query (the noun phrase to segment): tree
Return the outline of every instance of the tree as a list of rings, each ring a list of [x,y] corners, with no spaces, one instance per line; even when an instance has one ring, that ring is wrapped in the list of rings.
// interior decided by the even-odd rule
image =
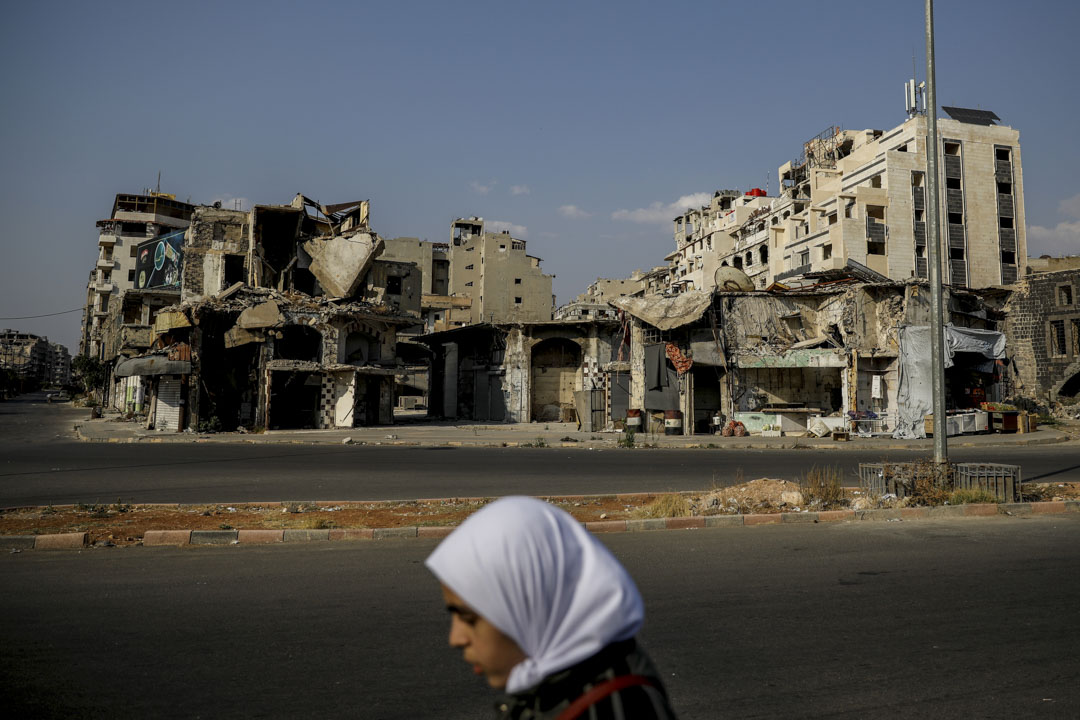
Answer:
[[[85,355],[78,355],[72,361],[72,368],[87,392],[103,389],[107,376],[107,367],[101,360]]]

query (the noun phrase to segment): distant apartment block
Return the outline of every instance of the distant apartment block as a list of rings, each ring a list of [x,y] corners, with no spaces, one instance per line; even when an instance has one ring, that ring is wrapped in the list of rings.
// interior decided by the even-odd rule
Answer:
[[[713,289],[716,269],[725,265],[745,271],[757,289],[775,283],[796,284],[856,265],[893,280],[928,277],[927,222],[927,120],[918,114],[892,130],[842,130],[834,126],[806,142],[799,157],[778,168],[779,195],[769,196],[758,188],[749,192],[717,191],[708,206],[688,211],[674,220],[675,250],[665,258],[669,264],[661,289],[669,293],[692,289]],[[1019,131],[999,124],[993,112],[946,107],[951,116],[939,119],[940,229],[943,282],[956,287],[980,288],[1014,283],[1022,275],[1027,252]]]
[[[434,243],[406,237],[389,239],[381,257],[388,260],[414,263],[421,268],[424,286],[421,307],[424,332],[435,332],[477,323],[537,322],[553,319],[552,275],[545,275],[540,268],[541,259],[527,254],[525,241],[513,237],[507,232],[492,233],[485,231],[483,218],[471,217],[452,221],[450,243]]]

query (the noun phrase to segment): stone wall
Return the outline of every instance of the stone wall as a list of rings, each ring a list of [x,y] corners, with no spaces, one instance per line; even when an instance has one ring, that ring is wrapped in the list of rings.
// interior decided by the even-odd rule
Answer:
[[[1069,383],[1080,370],[1080,270],[1068,270],[1059,272],[1034,275],[1026,277],[1006,304],[1006,340],[1013,363],[1014,396],[1038,401],[1057,400],[1059,394],[1066,396],[1076,396],[1075,383]]]

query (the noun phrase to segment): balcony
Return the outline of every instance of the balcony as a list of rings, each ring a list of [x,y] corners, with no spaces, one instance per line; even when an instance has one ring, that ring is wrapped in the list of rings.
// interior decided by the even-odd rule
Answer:
[[[110,280],[105,282],[98,282],[94,284],[94,289],[96,293],[103,294],[111,294],[115,290],[115,286]]]
[[[111,257],[107,258],[99,256],[97,261],[95,267],[101,269],[112,269],[114,266],[114,262]]]
[[[120,343],[121,349],[130,349],[141,350],[150,348],[152,340],[152,326],[148,325],[132,324],[126,324],[121,326],[120,331]]]
[[[114,246],[117,240],[116,235],[109,233],[110,234],[103,233],[99,235],[98,242],[100,246],[106,247],[110,247]]]

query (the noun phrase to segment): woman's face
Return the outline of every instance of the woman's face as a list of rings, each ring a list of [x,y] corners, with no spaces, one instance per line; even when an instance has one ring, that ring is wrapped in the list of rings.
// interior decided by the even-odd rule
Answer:
[[[451,617],[449,644],[453,647],[462,649],[464,660],[471,665],[476,674],[484,674],[491,687],[501,689],[505,687],[511,670],[527,657],[516,643],[468,606],[464,601],[445,585],[441,585],[444,600]]]

